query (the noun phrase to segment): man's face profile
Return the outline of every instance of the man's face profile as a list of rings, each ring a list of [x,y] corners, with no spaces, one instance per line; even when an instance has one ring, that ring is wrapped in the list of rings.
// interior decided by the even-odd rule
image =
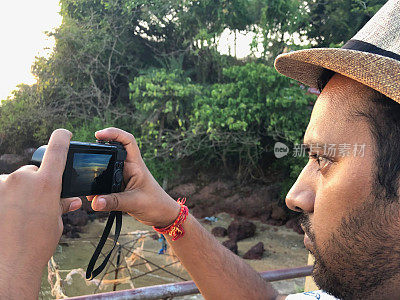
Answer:
[[[304,138],[304,143],[310,146],[310,159],[286,197],[286,203],[289,208],[303,213],[302,226],[306,232],[305,239],[306,246],[316,259],[313,274],[315,281],[319,287],[339,298],[346,299],[393,299],[397,287],[394,283],[399,279],[400,266],[399,206],[398,201],[389,204],[378,198],[374,183],[374,173],[376,169],[375,155],[378,150],[368,122],[357,114],[367,110],[370,104],[370,98],[375,95],[370,88],[336,73],[328,83],[316,102]],[[365,144],[363,155],[350,155],[342,156],[338,151],[333,155],[321,158],[322,150],[313,151],[316,144],[320,146],[326,144],[345,144],[356,145]]]

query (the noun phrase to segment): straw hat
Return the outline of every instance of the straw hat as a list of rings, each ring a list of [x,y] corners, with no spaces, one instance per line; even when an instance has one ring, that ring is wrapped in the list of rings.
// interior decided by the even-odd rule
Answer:
[[[329,69],[360,82],[378,91],[392,99],[400,103],[400,0],[389,0],[361,30],[349,41],[341,48],[315,48],[296,51],[279,55],[275,61],[275,67],[279,73],[297,80],[312,87],[317,87],[317,81],[324,68]]]

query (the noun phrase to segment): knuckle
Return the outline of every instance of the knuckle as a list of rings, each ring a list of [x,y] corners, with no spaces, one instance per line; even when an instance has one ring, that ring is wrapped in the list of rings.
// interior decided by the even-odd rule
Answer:
[[[118,197],[114,194],[112,194],[110,195],[110,199],[109,208],[112,209],[117,209],[119,206],[119,201]]]
[[[129,139],[134,140],[135,138],[133,134],[129,132],[125,132],[125,133]]]
[[[25,180],[27,177],[27,172],[17,170],[17,171],[14,172],[8,175],[6,179],[6,182],[11,183],[18,183]]]
[[[136,144],[136,140],[133,134],[131,133],[127,133],[128,136],[130,140],[132,140],[133,143]]]
[[[67,213],[69,209],[69,202],[68,204],[66,200],[62,200],[58,203],[60,203],[60,208],[62,213]]]

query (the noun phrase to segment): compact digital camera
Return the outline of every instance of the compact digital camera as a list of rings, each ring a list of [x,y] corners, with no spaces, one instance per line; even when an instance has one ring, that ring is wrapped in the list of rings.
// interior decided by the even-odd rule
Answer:
[[[63,174],[61,198],[78,196],[82,196],[108,194],[121,191],[123,180],[123,172],[124,162],[127,155],[126,151],[121,143],[112,141],[103,141],[97,140],[96,143],[90,143],[71,141],[70,144],[65,169]],[[30,163],[39,167],[42,161],[47,145],[43,145],[34,152]]]

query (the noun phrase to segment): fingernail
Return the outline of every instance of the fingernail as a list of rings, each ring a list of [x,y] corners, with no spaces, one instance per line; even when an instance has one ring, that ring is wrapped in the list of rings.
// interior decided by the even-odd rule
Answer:
[[[104,209],[106,206],[106,200],[103,198],[101,197],[97,199],[96,204],[96,208],[99,209]]]
[[[75,201],[71,203],[69,207],[69,211],[73,211],[79,209],[81,205],[80,201]]]

